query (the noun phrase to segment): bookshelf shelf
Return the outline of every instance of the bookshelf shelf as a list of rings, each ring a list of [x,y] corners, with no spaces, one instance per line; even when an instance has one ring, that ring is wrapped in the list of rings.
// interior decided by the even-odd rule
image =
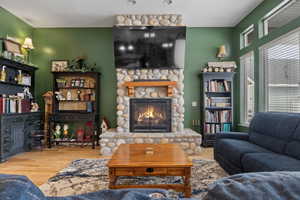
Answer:
[[[18,84],[16,83],[6,82],[0,81],[1,84],[9,85],[23,87],[31,87],[31,85]]]
[[[215,133],[223,131],[231,131],[233,124],[233,84],[234,72],[227,72],[219,73],[211,72],[201,73],[202,83],[202,94],[201,117],[202,121],[201,132],[203,137],[203,141],[202,145],[205,147],[210,147],[214,145],[215,141]]]

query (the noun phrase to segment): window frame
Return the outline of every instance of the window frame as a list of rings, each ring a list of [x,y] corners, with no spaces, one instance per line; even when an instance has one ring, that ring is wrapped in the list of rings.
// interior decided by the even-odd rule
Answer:
[[[252,57],[253,59],[253,66],[252,66],[255,73],[255,56],[254,51],[250,51],[239,58],[240,60],[240,87],[241,85],[240,92],[240,125],[247,127],[249,126],[248,113],[248,86],[246,77],[249,75],[247,75],[247,71],[245,68],[244,61],[246,57]],[[255,82],[255,76],[254,79],[254,108],[255,110],[256,101],[256,97]]]
[[[271,19],[278,14],[283,11],[287,8],[292,4],[296,2],[296,0],[283,0],[279,5],[274,8],[263,17],[260,21],[261,27],[260,25],[261,29],[260,34],[261,32],[260,38],[261,38],[268,35],[269,34],[268,23],[270,19]]]
[[[252,24],[244,30],[240,35],[240,43],[241,41],[240,49],[242,49],[247,47],[251,45],[252,43],[253,42],[249,43],[248,39],[248,35],[255,31],[255,27],[254,24]]]

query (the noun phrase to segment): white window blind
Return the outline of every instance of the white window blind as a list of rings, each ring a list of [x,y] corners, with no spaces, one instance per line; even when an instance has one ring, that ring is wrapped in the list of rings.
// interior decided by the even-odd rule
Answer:
[[[300,29],[286,35],[275,41],[268,44],[261,48],[262,62],[264,69],[265,73],[265,77],[266,104],[268,111],[287,112],[295,112],[300,113]]]
[[[241,75],[241,97],[241,122],[244,124],[248,124],[251,120],[254,114],[255,108],[255,86],[254,65],[254,54],[255,53],[251,52],[240,58],[240,62],[241,70],[240,69]]]

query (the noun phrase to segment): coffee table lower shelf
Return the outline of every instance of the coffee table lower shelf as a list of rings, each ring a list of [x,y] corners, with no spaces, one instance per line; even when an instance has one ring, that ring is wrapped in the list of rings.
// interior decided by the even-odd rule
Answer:
[[[109,167],[109,176],[110,180],[109,187],[110,189],[114,189],[137,188],[153,188],[170,189],[174,190],[178,192],[183,192],[187,198],[191,197],[191,187],[190,183],[191,171],[191,167],[136,167]],[[182,184],[164,184],[142,185],[116,185],[117,179],[117,178],[121,176],[133,176],[131,177],[140,176],[179,176],[183,177],[184,183]]]

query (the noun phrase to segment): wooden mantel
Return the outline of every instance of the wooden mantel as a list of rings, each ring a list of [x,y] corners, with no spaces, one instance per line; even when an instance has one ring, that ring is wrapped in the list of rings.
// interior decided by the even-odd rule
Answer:
[[[135,91],[135,87],[167,87],[167,96],[169,97],[173,96],[173,86],[174,88],[177,84],[177,82],[175,81],[135,81],[131,82],[126,82],[125,81],[124,86],[128,87],[128,96],[134,96]]]

